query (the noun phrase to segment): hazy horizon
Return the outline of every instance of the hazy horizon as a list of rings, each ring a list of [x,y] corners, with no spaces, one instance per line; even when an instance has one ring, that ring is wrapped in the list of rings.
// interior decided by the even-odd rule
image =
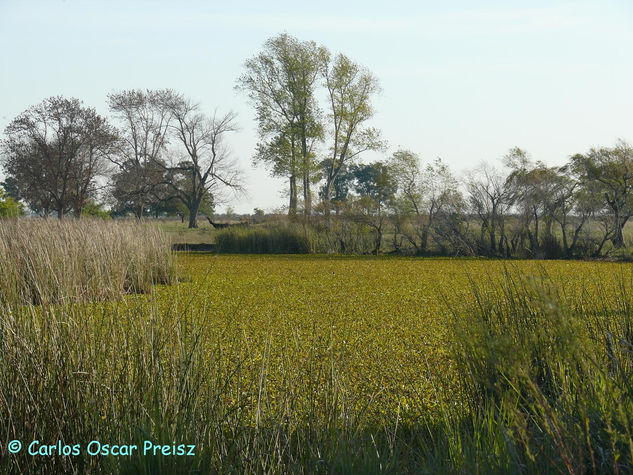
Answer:
[[[459,174],[484,160],[495,162],[512,147],[520,146],[536,159],[552,165],[564,162],[568,156],[595,146],[613,146],[618,138],[633,142],[633,126],[630,115],[633,108],[633,5],[623,1],[595,2],[479,2],[475,9],[470,2],[450,2],[439,6],[431,2],[400,2],[378,7],[324,2],[309,6],[284,1],[265,6],[257,3],[221,4],[198,2],[85,2],[77,1],[23,2],[0,0],[1,81],[0,96],[0,130],[27,108],[51,96],[77,97],[107,116],[106,95],[113,90],[171,88],[201,103],[205,112],[236,110],[241,130],[230,139],[232,149],[246,173],[248,195],[229,203],[238,213],[252,212],[254,207],[270,210],[286,204],[284,179],[271,179],[266,168],[251,166],[257,135],[253,111],[245,95],[233,90],[245,60],[259,52],[265,40],[284,31],[302,40],[313,40],[368,67],[381,81],[383,92],[375,101],[376,116],[371,124],[381,129],[390,147],[385,157],[398,148],[411,149],[428,162],[439,156]]]

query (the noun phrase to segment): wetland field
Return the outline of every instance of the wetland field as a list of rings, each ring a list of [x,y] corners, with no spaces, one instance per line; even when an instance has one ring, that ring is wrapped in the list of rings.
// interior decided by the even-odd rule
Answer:
[[[465,472],[626,472],[631,470],[633,439],[631,435],[633,346],[631,264],[613,262],[459,259],[293,255],[266,256],[182,253],[165,261],[172,269],[149,289],[120,296],[50,302],[4,302],[0,332],[0,397],[2,442],[15,440],[57,444],[48,455],[3,452],[0,469],[8,471],[41,471],[157,473],[170,472],[378,473]],[[125,456],[87,454],[87,443],[97,440],[101,445],[135,444],[142,449]],[[168,456],[142,452],[146,442],[159,445],[195,445],[195,456]],[[79,445],[76,455],[60,455],[64,445]]]

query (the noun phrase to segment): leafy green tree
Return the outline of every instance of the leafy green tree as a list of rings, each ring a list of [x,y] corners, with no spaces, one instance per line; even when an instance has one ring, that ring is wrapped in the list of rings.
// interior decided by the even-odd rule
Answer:
[[[623,234],[623,228],[633,214],[633,147],[621,140],[614,148],[592,148],[585,154],[576,154],[571,159],[571,167],[576,174],[587,191],[593,195],[602,197],[606,206],[610,211],[612,217],[610,239],[615,248],[621,248],[625,246]]]
[[[354,187],[354,191],[361,196],[368,196],[384,207],[393,199],[397,190],[397,183],[388,164],[379,161],[368,164],[357,165],[353,168],[353,172],[355,180]]]
[[[339,54],[331,61],[324,62],[323,73],[328,92],[329,102],[329,133],[331,141],[328,159],[323,162],[325,184],[323,193],[326,215],[330,210],[330,200],[336,178],[355,157],[368,150],[380,150],[384,148],[384,144],[377,129],[364,126],[366,122],[373,117],[374,113],[371,101],[381,90],[378,80],[369,70],[355,63],[343,54]]]
[[[273,175],[288,177],[290,194],[289,215],[296,215],[297,207],[297,179],[301,176],[304,199],[304,208],[306,216],[311,214],[311,184],[317,171],[314,161],[316,144],[323,139],[323,129],[320,110],[315,95],[315,90],[322,66],[328,55],[327,50],[313,42],[302,42],[295,38],[286,34],[281,34],[266,41],[263,50],[256,56],[245,61],[245,72],[238,80],[237,89],[247,92],[255,107],[257,117],[260,140],[254,162],[263,162],[272,166]]]
[[[327,190],[325,185],[322,186],[320,192],[320,197],[326,208],[333,207],[337,215],[340,213],[341,207],[348,198],[353,188],[355,179],[354,170],[354,165],[346,165],[338,171],[331,184],[329,199],[326,199]],[[322,162],[323,169],[327,169],[329,158]]]
[[[349,213],[354,220],[370,227],[374,233],[374,248],[372,253],[376,254],[380,251],[383,240],[384,229],[388,216],[388,210],[394,199],[397,189],[397,184],[389,164],[378,161],[368,164],[357,165],[351,168],[354,178],[353,188],[358,198],[351,198]]]

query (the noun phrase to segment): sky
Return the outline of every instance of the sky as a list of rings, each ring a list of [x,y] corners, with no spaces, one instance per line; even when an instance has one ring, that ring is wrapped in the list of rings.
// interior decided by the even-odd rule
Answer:
[[[376,113],[370,125],[379,128],[390,146],[383,154],[368,154],[361,160],[385,159],[398,148],[413,150],[427,163],[440,156],[461,177],[484,161],[495,163],[512,147],[520,147],[548,165],[563,164],[569,156],[598,146],[613,146],[619,138],[633,143],[633,4],[630,0],[574,1],[443,1],[347,2],[324,0],[317,2],[116,1],[0,0],[0,132],[21,112],[51,96],[75,97],[107,116],[106,95],[115,90],[172,88],[198,102],[206,113],[236,111],[240,130],[227,141],[245,174],[246,192],[225,205],[240,213],[250,213],[256,207],[272,211],[286,204],[284,180],[271,178],[265,168],[251,164],[258,136],[252,108],[246,96],[233,88],[247,58],[257,55],[266,39],[284,32],[303,40],[313,40],[335,53],[341,52],[369,69],[379,78],[383,91],[374,101]]]

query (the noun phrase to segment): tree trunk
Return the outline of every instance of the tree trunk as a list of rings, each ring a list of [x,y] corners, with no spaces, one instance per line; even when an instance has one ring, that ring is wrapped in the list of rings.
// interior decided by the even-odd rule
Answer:
[[[311,215],[311,209],[312,205],[311,200],[310,181],[309,172],[306,170],[304,173],[303,181],[304,201],[304,213],[307,217]]]
[[[623,219],[620,213],[620,210],[615,210],[615,227],[613,236],[611,240],[614,247],[619,249],[625,247],[623,235],[622,230],[627,220]]]
[[[374,250],[372,252],[373,255],[377,255],[380,250],[382,242],[382,224],[380,225],[375,227],[376,231],[375,244]]]
[[[424,225],[421,237],[420,246],[420,250],[423,254],[427,251],[428,241],[429,231],[429,227],[428,225]]]
[[[585,223],[587,218],[586,217],[582,217],[574,232],[571,245],[569,247],[568,252],[569,256],[572,256],[578,241],[580,234],[581,231]]]
[[[560,224],[561,228],[562,238],[564,251],[566,256],[570,257],[570,250],[569,248],[565,224],[566,220],[564,219]]]
[[[497,250],[496,235],[494,227],[491,226],[489,229],[490,245],[490,251],[492,255],[496,254]]]
[[[326,184],[326,185],[323,202],[324,206],[324,212],[327,219],[329,225],[329,220],[331,209],[330,211],[331,205],[330,196],[332,183],[329,180]]]
[[[188,228],[196,228],[198,227],[197,222],[197,218],[200,201],[199,201],[195,203],[189,208],[189,221]]]
[[[306,121],[305,116],[302,121],[301,140],[301,147],[303,170],[304,210],[305,216],[311,216],[312,206],[310,187],[310,164],[308,147],[307,142]]]
[[[292,217],[296,216],[297,206],[297,197],[296,176],[292,174],[289,178],[290,195],[289,202],[289,216]]]
[[[480,226],[480,231],[479,246],[480,252],[484,251],[485,247],[485,241],[486,225],[482,220],[481,228]]]
[[[534,212],[535,224],[535,228],[534,237],[532,245],[532,249],[533,253],[539,248],[539,221],[538,216],[536,212]]]
[[[500,234],[499,243],[499,252],[501,256],[510,257],[510,251],[505,232],[505,227],[504,220],[501,218],[498,225]]]

